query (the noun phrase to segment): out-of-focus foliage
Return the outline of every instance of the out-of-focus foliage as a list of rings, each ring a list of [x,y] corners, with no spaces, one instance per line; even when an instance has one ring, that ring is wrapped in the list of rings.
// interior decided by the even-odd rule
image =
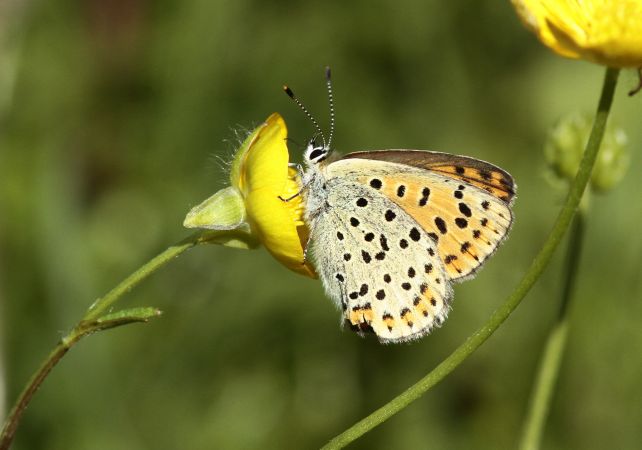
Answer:
[[[338,150],[418,148],[460,153],[495,162],[513,174],[519,186],[513,235],[476,279],[457,287],[453,312],[444,326],[416,344],[388,346],[339,330],[339,316],[317,281],[293,274],[265,253],[204,245],[181,257],[131,293],[122,306],[153,305],[165,311],[163,317],[146,325],[127,327],[83,340],[51,374],[27,411],[15,441],[15,449],[107,449],[314,448],[401,391],[433,367],[482,322],[510,291],[545,238],[564,195],[545,183],[542,147],[548,127],[571,110],[595,108],[603,69],[587,63],[564,60],[548,52],[521,26],[509,2],[398,1],[375,6],[370,2],[320,2],[91,0],[84,2],[6,2],[0,6],[0,338],[2,345],[1,385],[9,404],[62,332],[72,326],[90,303],[153,255],[187,234],[181,223],[188,209],[227,184],[226,164],[238,142],[237,129],[250,129],[274,111],[283,113],[293,140],[303,143],[314,133],[311,125],[280,90],[287,81],[324,124],[328,120],[322,66],[332,65],[336,90]],[[609,194],[592,202],[569,344],[544,441],[546,449],[635,448],[642,439],[642,362],[642,292],[641,177],[642,153],[641,98],[625,96],[638,78],[625,72],[612,115],[627,132],[632,153],[630,174]],[[560,288],[559,257],[508,323],[472,357],[425,397],[356,443],[354,448],[402,448],[494,449],[515,446],[543,339],[556,313]],[[290,153],[298,159],[301,149],[290,142]]]

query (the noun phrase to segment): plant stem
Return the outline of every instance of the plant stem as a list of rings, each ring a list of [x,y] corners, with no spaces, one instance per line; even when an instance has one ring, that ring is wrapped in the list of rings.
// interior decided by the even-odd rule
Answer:
[[[154,272],[174,258],[180,255],[185,251],[201,242],[202,232],[197,232],[185,239],[169,247],[142,266],[102,297],[93,303],[82,320],[90,320],[95,319],[111,306],[123,295],[132,289]]]
[[[550,331],[540,363],[536,380],[531,397],[528,414],[525,420],[519,450],[535,450],[539,449],[546,419],[549,411],[554,387],[558,376],[562,358],[567,339],[569,324],[568,309],[574,290],[581,254],[585,227],[584,212],[580,209],[573,222],[566,257],[565,278],[559,312],[556,321]]]
[[[121,297],[146,278],[174,258],[203,241],[203,233],[198,232],[165,250],[142,266],[92,305],[85,315],[73,329],[65,336],[59,342],[31,378],[19,396],[7,418],[0,435],[0,450],[7,450],[11,446],[17,427],[24,412],[36,392],[51,371],[62,358],[80,339],[94,332],[134,322],[143,322],[160,313],[152,308],[137,308],[125,311],[121,314],[108,314],[103,318],[99,317]]]
[[[546,268],[555,250],[561,241],[575,214],[591,174],[604,133],[606,123],[610,110],[619,73],[619,69],[607,68],[605,75],[600,98],[592,130],[577,174],[571,186],[564,204],[544,245],[517,286],[501,306],[493,312],[489,320],[434,369],[415,384],[386,404],[338,435],[325,445],[322,449],[336,449],[344,447],[383,422],[419,398],[427,391],[450,373],[490,337],[516,308]]]

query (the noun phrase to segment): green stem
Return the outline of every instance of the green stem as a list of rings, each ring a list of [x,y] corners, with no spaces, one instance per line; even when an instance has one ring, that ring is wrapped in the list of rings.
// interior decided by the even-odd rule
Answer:
[[[576,176],[571,186],[566,200],[544,245],[515,289],[502,305],[492,314],[489,320],[434,369],[412,386],[398,396],[331,440],[323,449],[336,449],[344,447],[383,422],[419,398],[427,391],[450,373],[491,336],[516,308],[545,269],[568,228],[577,209],[591,174],[603,136],[620,70],[608,68],[605,74],[601,95],[591,134]]]
[[[562,358],[567,339],[569,324],[568,310],[574,289],[579,265],[585,227],[584,218],[584,212],[580,209],[574,220],[570,235],[570,239],[567,250],[564,285],[558,317],[549,334],[541,360],[528,411],[524,424],[519,450],[535,450],[539,449],[546,419],[549,411],[554,387],[558,376]]]
[[[180,255],[185,251],[201,242],[203,233],[197,232],[176,244],[168,248],[142,266],[115,287],[105,295],[92,304],[82,320],[90,320],[95,319],[111,306],[123,295],[132,289],[154,272],[174,258]]]
[[[98,331],[134,322],[146,322],[149,318],[159,315],[159,311],[153,308],[139,308],[101,316],[110,307],[121,297],[158,269],[187,250],[204,241],[204,233],[199,232],[168,248],[149,261],[94,303],[79,322],[67,335],[62,338],[31,378],[17,399],[4,424],[0,438],[0,450],[7,450],[11,446],[17,427],[24,412],[36,392],[51,371],[67,352],[83,337]]]

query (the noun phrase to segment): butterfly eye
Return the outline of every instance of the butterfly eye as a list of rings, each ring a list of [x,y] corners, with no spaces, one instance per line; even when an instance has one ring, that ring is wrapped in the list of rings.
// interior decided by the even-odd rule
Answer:
[[[327,152],[324,148],[320,147],[316,147],[318,148],[313,148],[311,152],[309,154],[308,159],[311,161],[315,161],[322,158]],[[320,162],[321,161],[316,161],[318,162]]]

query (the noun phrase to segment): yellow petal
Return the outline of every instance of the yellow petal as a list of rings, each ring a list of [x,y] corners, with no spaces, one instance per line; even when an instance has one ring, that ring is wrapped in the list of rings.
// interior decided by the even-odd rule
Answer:
[[[314,270],[309,263],[304,264],[304,246],[306,245],[307,233],[302,220],[301,196],[297,196],[289,201],[284,201],[279,198],[287,198],[299,192],[299,186],[296,180],[296,171],[292,171],[288,166],[289,156],[286,144],[287,130],[285,123],[279,114],[275,113],[268,118],[251,143],[245,155],[241,168],[238,184],[245,199],[247,218],[252,228],[258,235],[261,242],[276,259],[290,269],[307,276],[316,277]]]
[[[518,14],[526,26],[533,31],[544,44],[562,56],[582,59],[612,67],[642,67],[642,1],[635,0],[512,0]]]

